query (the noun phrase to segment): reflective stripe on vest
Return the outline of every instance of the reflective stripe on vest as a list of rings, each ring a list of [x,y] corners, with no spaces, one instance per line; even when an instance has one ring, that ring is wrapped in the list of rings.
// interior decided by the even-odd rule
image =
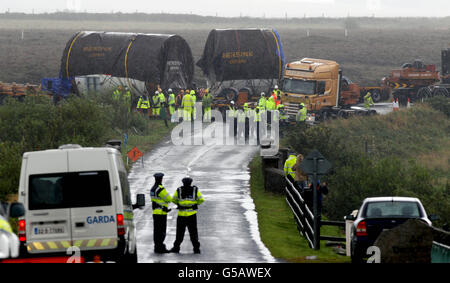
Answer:
[[[167,215],[168,204],[173,200],[162,185],[159,185],[157,189],[155,191],[151,190],[151,197],[153,212],[153,214],[160,215]]]
[[[11,227],[8,221],[5,220],[0,218],[0,230],[7,231],[5,232],[11,233],[13,232]]]

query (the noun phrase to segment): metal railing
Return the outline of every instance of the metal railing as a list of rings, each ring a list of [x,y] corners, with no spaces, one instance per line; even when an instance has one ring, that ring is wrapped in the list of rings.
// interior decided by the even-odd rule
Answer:
[[[346,242],[346,238],[341,237],[325,236],[320,236],[320,227],[325,225],[332,226],[345,227],[345,222],[341,221],[322,221],[320,215],[316,216],[311,211],[304,199],[297,189],[290,180],[286,178],[286,200],[294,215],[294,218],[297,224],[297,228],[302,235],[306,238],[310,247],[316,250],[320,249],[320,240],[324,240],[340,242]],[[316,226],[314,221],[317,216],[318,220]]]
[[[433,241],[431,252],[432,263],[450,263],[450,247],[440,243]]]

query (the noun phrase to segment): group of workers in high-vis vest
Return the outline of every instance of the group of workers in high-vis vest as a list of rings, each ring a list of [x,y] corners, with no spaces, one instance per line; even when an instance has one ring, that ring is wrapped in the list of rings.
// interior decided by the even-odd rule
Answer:
[[[172,119],[172,122],[184,121],[192,121],[200,119],[204,122],[212,122],[212,112],[213,96],[208,89],[179,89],[176,95],[172,89],[168,89],[166,94],[159,86],[152,96],[145,94],[138,97],[136,104],[136,110],[145,115],[151,118],[164,119],[175,117],[179,119]],[[247,102],[242,105],[237,106],[233,100],[229,103],[227,115],[234,121],[234,135],[244,135],[247,136],[257,134],[259,128],[254,125],[261,123],[272,124],[272,119],[280,123],[280,126],[287,124],[289,118],[285,107],[281,100],[281,92],[276,85],[269,96],[262,92],[256,104],[252,106]],[[132,96],[130,91],[127,87],[119,86],[113,93],[113,98],[116,100],[122,99],[128,104],[131,111],[132,107]],[[307,117],[307,108],[304,103],[301,103],[295,117],[296,122],[305,122]],[[202,117],[198,117],[200,108],[196,107],[197,102],[202,102]],[[235,125],[246,123],[245,131],[244,129]],[[249,123],[250,120],[256,123]]]

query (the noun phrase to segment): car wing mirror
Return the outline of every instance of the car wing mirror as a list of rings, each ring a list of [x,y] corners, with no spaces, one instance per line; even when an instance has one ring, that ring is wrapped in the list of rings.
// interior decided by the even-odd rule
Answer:
[[[430,221],[435,221],[440,220],[440,217],[437,215],[430,215],[429,218]]]
[[[136,204],[133,205],[133,209],[140,208],[144,207],[145,205],[145,195],[143,194],[137,194],[136,199]]]
[[[9,207],[9,217],[14,218],[16,218],[21,217],[25,215],[25,209],[22,203],[12,203]]]
[[[356,217],[353,215],[351,214],[344,217],[345,220],[354,221],[356,220]]]

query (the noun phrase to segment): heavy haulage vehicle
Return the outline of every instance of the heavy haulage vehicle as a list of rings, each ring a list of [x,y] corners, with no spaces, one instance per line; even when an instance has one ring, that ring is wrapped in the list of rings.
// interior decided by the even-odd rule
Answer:
[[[420,60],[416,60],[412,63],[406,63],[402,65],[401,69],[392,70],[391,74],[387,79],[388,84],[392,89],[394,99],[399,101],[399,104],[406,105],[408,101],[413,102],[418,100],[422,101],[424,99],[435,96],[445,96],[449,97],[450,89],[450,49],[444,49],[441,53],[441,63],[442,69],[440,75],[435,65],[426,65]]]
[[[8,96],[20,99],[27,95],[47,95],[57,99],[64,98],[73,93],[78,94],[93,92],[111,92],[120,85],[128,87],[133,93],[142,94],[153,94],[159,85],[163,90],[171,89],[185,89],[191,86],[194,73],[194,61],[190,47],[184,39],[178,35],[106,32],[80,31],[73,35],[67,43],[61,59],[60,74],[58,78],[43,78],[40,85],[0,83],[0,105]]]
[[[210,33],[206,42],[202,58],[196,63],[202,70],[207,79],[207,83],[210,90],[214,97],[213,108],[219,109],[223,111],[227,110],[230,102],[235,101],[237,106],[240,106],[247,102],[251,104],[255,104],[260,96],[261,91],[269,95],[272,88],[279,83],[282,76],[284,64],[284,53],[280,37],[276,30],[268,29],[214,29]]]
[[[360,101],[361,91],[358,85],[351,83],[343,77],[339,64],[335,61],[309,58],[304,59],[286,64],[284,75],[281,84],[281,98],[290,119],[295,119],[300,104],[303,103],[307,108],[309,115],[308,121],[326,120],[333,117],[347,117],[354,114],[361,115],[365,115],[376,114],[376,111],[356,106]]]

